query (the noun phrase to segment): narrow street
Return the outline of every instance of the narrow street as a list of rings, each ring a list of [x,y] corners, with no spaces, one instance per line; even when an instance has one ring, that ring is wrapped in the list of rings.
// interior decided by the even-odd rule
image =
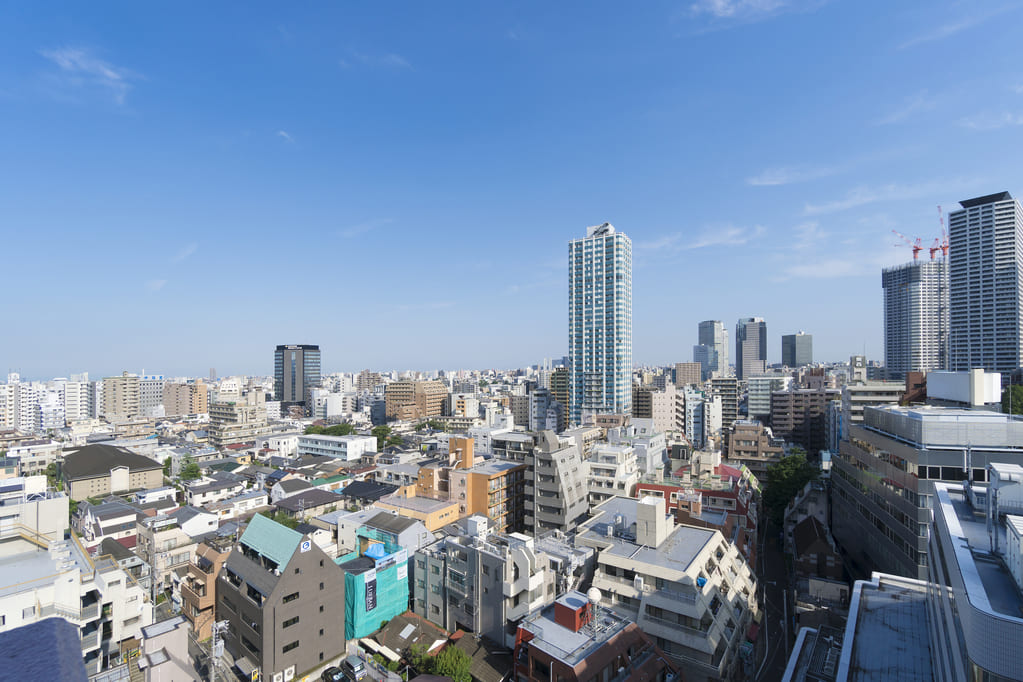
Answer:
[[[755,678],[759,682],[768,682],[780,680],[786,667],[790,647],[796,633],[790,632],[791,617],[786,621],[785,600],[788,596],[789,578],[782,544],[779,538],[780,530],[774,525],[768,522],[763,527],[762,543],[758,556],[758,574],[764,601],[764,616],[761,625],[762,654]]]

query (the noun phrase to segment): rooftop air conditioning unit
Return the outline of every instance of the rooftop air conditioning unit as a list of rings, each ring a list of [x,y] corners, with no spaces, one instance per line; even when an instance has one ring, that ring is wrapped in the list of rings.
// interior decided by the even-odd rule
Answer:
[[[636,576],[634,579],[634,588],[638,591],[643,591],[644,583],[642,576]]]

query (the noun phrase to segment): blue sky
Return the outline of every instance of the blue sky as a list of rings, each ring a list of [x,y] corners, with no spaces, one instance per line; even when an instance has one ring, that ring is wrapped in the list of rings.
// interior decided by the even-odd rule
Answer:
[[[758,0],[690,0],[636,3],[174,3],[0,3],[0,231],[7,292],[0,335],[0,365],[37,379],[87,370],[97,376],[126,370],[181,374],[270,373],[276,343],[320,343],[325,370],[523,366],[567,351],[567,241],[608,220],[634,241],[634,361],[640,365],[690,360],[699,320],[763,316],[768,321],[770,360],[779,362],[781,333],[812,332],[816,359],[839,360],[857,352],[882,357],[880,267],[910,259],[891,229],[931,242],[939,233],[937,205],[1002,190],[1023,194],[1023,48],[1018,40],[1021,3]]]

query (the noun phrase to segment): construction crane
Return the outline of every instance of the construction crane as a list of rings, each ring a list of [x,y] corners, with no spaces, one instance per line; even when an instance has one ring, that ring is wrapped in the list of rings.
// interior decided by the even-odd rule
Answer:
[[[941,239],[936,237],[933,243],[929,248],[930,258],[933,261],[937,252],[942,249]]]
[[[943,258],[948,256],[949,247],[948,236],[945,226],[945,223],[941,205],[937,206],[939,217],[939,222],[941,230],[941,242],[939,246],[942,252]]]
[[[916,261],[921,250],[923,250],[922,241],[919,237],[913,243],[904,235],[895,230],[891,231],[896,235],[907,245],[911,247],[913,254],[913,260]],[[893,246],[900,246],[898,243]]]

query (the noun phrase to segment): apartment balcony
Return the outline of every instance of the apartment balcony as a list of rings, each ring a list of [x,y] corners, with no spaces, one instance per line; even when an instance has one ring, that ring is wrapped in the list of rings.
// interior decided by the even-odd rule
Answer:
[[[503,593],[505,597],[511,597],[522,592],[532,592],[537,589],[542,588],[544,575],[542,571],[526,576],[522,576],[517,580],[510,582],[506,580],[503,584]]]
[[[85,652],[98,648],[101,643],[101,629],[99,628],[90,633],[82,635],[81,644],[82,651]]]
[[[101,604],[98,601],[81,608],[81,619],[83,623],[86,623],[97,619],[100,615]]]
[[[208,589],[206,584],[202,583],[197,583],[190,580],[186,580],[181,582],[181,594],[185,603],[200,610],[204,610],[212,606],[215,602],[213,591]]]

